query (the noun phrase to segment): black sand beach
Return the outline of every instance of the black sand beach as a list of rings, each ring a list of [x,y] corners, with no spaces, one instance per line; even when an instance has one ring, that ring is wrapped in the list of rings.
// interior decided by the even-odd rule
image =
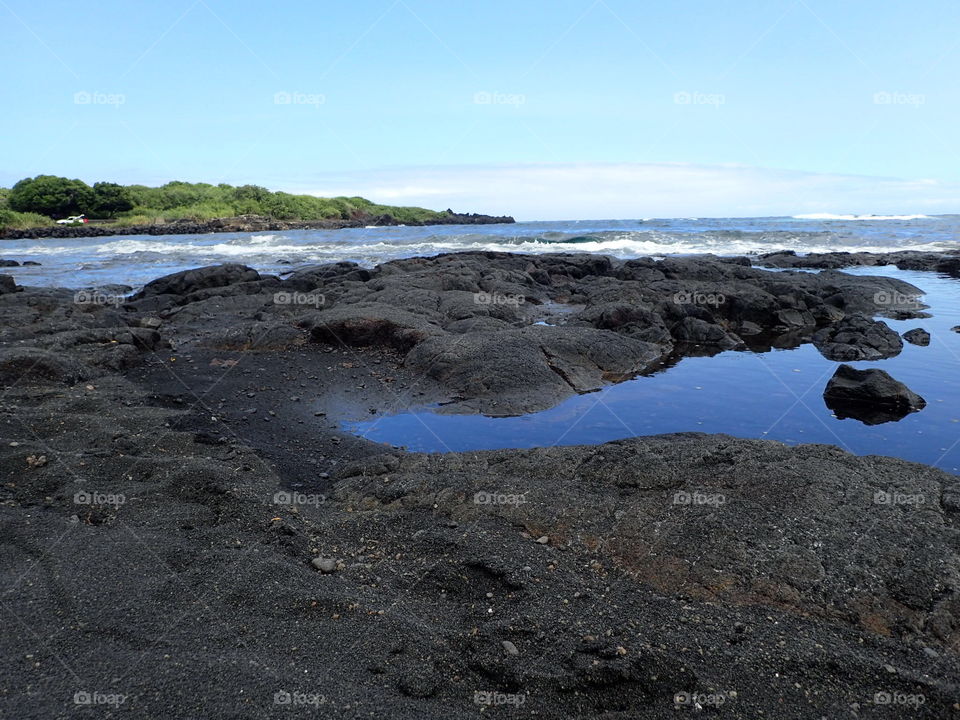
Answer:
[[[896,279],[843,273],[849,265],[888,265],[953,274],[959,256],[927,253],[801,257],[784,254],[757,259],[704,257],[616,261],[596,255],[514,255],[490,252],[398,260],[368,270],[348,262],[304,268],[280,278],[239,265],[213,266],[157,279],[132,296],[125,288],[58,289],[18,287],[9,276],[0,283],[0,454],[4,631],[0,707],[5,717],[266,718],[302,713],[343,718],[543,717],[672,718],[702,712],[730,718],[953,717],[960,713],[960,480],[953,474],[890,457],[857,457],[831,445],[800,445],[691,433],[632,438],[602,445],[419,455],[344,434],[339,417],[440,402],[445,412],[511,415],[532,412],[648,370],[671,357],[813,342],[831,360],[891,352],[881,316],[922,318],[921,288]],[[911,412],[893,378],[879,378],[860,402],[885,412]]]

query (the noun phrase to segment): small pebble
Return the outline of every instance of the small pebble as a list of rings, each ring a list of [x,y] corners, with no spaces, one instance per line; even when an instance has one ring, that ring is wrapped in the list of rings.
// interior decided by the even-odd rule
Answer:
[[[516,647],[512,642],[508,640],[504,640],[501,644],[508,655],[514,656],[518,656],[520,654],[518,649]]]
[[[312,559],[311,564],[319,571],[326,574],[333,573],[337,568],[337,561],[332,558],[327,558],[319,557]]]

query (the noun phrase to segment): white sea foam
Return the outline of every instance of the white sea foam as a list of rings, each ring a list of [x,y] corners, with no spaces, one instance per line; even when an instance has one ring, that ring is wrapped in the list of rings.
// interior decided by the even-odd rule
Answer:
[[[136,284],[168,272],[223,262],[239,262],[267,272],[279,272],[299,265],[350,260],[368,266],[410,256],[430,256],[446,252],[495,251],[538,255],[550,253],[598,253],[623,259],[711,253],[718,255],[753,255],[788,249],[799,253],[846,252],[942,251],[956,248],[958,219],[944,218],[924,223],[922,215],[874,216],[816,214],[798,216],[802,219],[917,220],[909,224],[863,222],[815,227],[778,218],[690,221],[658,220],[651,224],[622,221],[543,224],[539,223],[461,229],[376,227],[377,233],[360,229],[164,236],[125,236],[5,241],[4,256],[42,260],[42,266],[14,268],[10,274],[46,283],[81,286],[95,273],[97,281],[108,280]]]
[[[458,251],[490,251],[541,254],[564,252],[604,253],[623,258],[656,255],[712,253],[722,255],[746,255],[791,249],[805,253],[845,251],[893,252],[900,250],[935,251],[944,249],[941,242],[926,242],[893,245],[830,243],[830,236],[816,238],[821,242],[811,242],[812,237],[786,234],[774,238],[720,233],[676,234],[657,232],[626,232],[605,234],[589,241],[567,242],[560,238],[546,242],[533,238],[509,238],[473,236],[434,237],[417,242],[383,241],[372,243],[317,242],[298,244],[271,244],[255,236],[244,242],[232,241],[212,244],[187,243],[182,240],[146,239],[124,239],[91,246],[85,252],[100,257],[157,254],[166,256],[269,260],[288,257],[323,258],[379,257],[385,260],[403,256],[424,255]],[[53,255],[77,252],[76,248],[42,246],[28,249],[31,255]]]
[[[845,221],[864,220],[870,221],[893,220],[910,220],[929,219],[929,216],[921,214],[903,215],[851,215],[824,213],[812,213],[791,216],[795,219],[818,220],[841,220]]]

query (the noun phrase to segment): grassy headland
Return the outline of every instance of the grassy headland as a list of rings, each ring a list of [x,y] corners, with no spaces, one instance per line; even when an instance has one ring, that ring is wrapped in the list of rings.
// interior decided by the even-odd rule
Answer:
[[[79,214],[116,227],[151,225],[183,220],[203,222],[215,219],[251,215],[282,221],[360,220],[388,215],[400,223],[416,224],[441,222],[452,216],[449,211],[435,211],[417,207],[380,205],[361,197],[344,197],[326,198],[272,191],[256,185],[233,186],[226,184],[193,183],[174,181],[158,187],[96,183],[91,187],[82,181],[46,175],[23,179],[11,188],[0,188],[0,230],[37,228],[55,224],[56,220]]]

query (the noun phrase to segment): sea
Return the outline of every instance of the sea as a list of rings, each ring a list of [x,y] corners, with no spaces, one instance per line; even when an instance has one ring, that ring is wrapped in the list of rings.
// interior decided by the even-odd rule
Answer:
[[[852,251],[937,250],[956,247],[960,232],[960,215],[929,215],[867,216],[818,214],[789,217],[739,218],[695,218],[519,222],[515,224],[411,227],[375,227],[333,230],[298,230],[277,232],[147,236],[141,235],[67,239],[0,240],[0,258],[36,261],[42,265],[11,269],[20,284],[80,287],[102,284],[124,284],[136,287],[156,277],[176,271],[221,262],[241,262],[264,272],[281,273],[299,265],[349,260],[369,267],[388,260],[458,251],[485,250],[539,254],[555,252],[591,252],[622,258],[710,253],[722,255],[758,254],[786,248],[802,252]]]

